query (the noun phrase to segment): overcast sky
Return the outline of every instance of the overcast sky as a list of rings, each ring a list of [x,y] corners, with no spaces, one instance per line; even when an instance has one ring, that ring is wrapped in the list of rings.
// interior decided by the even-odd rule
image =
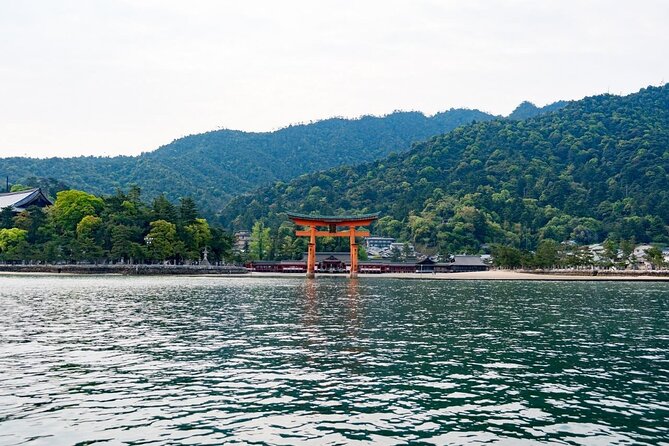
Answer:
[[[355,117],[364,114],[385,114],[397,109],[419,110],[428,114],[454,107],[476,108],[497,114],[508,114],[523,99],[542,105],[561,99],[573,99],[606,92],[627,94],[669,80],[669,0],[603,1],[573,0],[405,0],[283,0],[279,1],[163,0],[0,0],[0,156],[51,156],[135,154],[150,151],[181,136],[221,128],[263,131],[334,116]]]

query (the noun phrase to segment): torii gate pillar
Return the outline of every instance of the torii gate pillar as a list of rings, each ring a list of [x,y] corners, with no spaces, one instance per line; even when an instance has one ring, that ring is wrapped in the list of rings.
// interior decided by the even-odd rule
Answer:
[[[316,226],[310,226],[310,237],[308,245],[307,273],[307,278],[315,278],[316,249]]]
[[[363,230],[355,230],[359,226],[367,226],[378,218],[378,214],[370,214],[359,216],[313,216],[298,214],[288,213],[288,216],[294,223],[308,228],[308,230],[297,230],[295,235],[309,237],[307,264],[307,278],[315,278],[316,252],[316,236],[339,237],[349,237],[350,247],[350,277],[355,279],[358,275],[358,246],[356,242],[356,236],[370,236],[369,231]],[[349,227],[347,231],[338,231],[337,226]],[[327,231],[318,230],[316,228],[325,226],[329,228]]]
[[[350,278],[358,278],[358,246],[355,239],[356,235],[355,227],[351,225],[349,230],[350,250],[350,257],[351,265],[350,274]]]

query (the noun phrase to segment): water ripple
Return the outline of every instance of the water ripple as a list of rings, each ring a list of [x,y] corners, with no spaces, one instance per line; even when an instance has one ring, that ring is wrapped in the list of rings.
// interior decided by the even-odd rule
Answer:
[[[669,287],[654,283],[424,282],[381,279],[303,281],[294,279],[0,276],[0,445],[117,444],[467,444],[526,445],[669,444],[669,356]]]

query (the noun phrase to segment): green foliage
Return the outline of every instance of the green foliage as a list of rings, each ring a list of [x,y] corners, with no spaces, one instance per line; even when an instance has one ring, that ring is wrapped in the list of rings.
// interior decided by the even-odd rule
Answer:
[[[164,197],[157,197],[152,208],[142,202],[139,188],[131,187],[127,194],[118,189],[114,195],[99,197],[76,190],[59,191],[55,205],[45,209],[33,206],[18,213],[7,210],[0,211],[3,235],[0,261],[85,262],[117,262],[130,263],[163,261],[182,262],[199,261],[205,246],[209,251],[208,260],[215,262],[232,259],[232,236],[219,228],[212,228],[206,220],[198,216],[192,200],[182,200],[179,211]],[[175,222],[154,218],[160,213],[176,220]]]
[[[179,215],[179,220],[180,224],[184,225],[189,225],[195,223],[198,214],[195,202],[191,197],[180,198]]]
[[[194,218],[192,222],[184,227],[185,230],[186,238],[185,242],[187,258],[194,260],[200,260],[202,251],[205,247],[210,245],[212,238],[212,234],[209,225],[205,219],[198,218]]]
[[[177,240],[177,232],[175,224],[162,220],[158,220],[150,223],[150,230],[145,239],[147,244],[147,248],[150,256],[155,259],[163,261],[174,258],[178,252]]]
[[[31,187],[40,187],[50,195],[67,188],[53,180],[48,183],[36,177],[52,177],[65,179],[74,187],[98,194],[112,194],[118,187],[136,183],[150,199],[164,194],[172,201],[185,196],[196,197],[197,205],[209,215],[219,210],[231,197],[277,180],[287,180],[303,174],[345,164],[354,164],[373,159],[380,159],[394,151],[408,150],[412,143],[443,133],[470,122],[490,120],[494,116],[475,110],[455,109],[429,117],[417,112],[398,112],[382,117],[365,116],[355,120],[335,118],[308,124],[291,126],[274,132],[251,133],[231,130],[220,130],[180,138],[154,151],[137,156],[57,158],[44,159],[22,158],[3,158],[2,173]],[[175,222],[171,216],[160,215],[155,218]]]
[[[559,251],[560,247],[558,243],[549,239],[545,239],[540,242],[537,248],[534,258],[534,266],[541,268],[554,268],[560,265],[560,255]]]
[[[11,186],[10,191],[11,192],[18,192],[31,189],[31,187],[20,184],[15,184]]]
[[[650,247],[646,252],[646,258],[654,267],[659,268],[663,267],[667,264],[665,263],[662,251],[656,247]]]
[[[522,120],[538,116],[561,109],[568,104],[564,101],[559,101],[540,108],[528,101],[523,101],[508,117],[508,119],[515,120]]]
[[[364,261],[368,260],[368,255],[366,249],[364,245],[359,245],[358,248],[358,259],[362,261]]]
[[[11,207],[7,207],[0,209],[0,229],[8,229],[13,227],[14,212],[12,211]]]
[[[669,146],[669,86],[647,88],[627,97],[603,95],[569,103],[558,111],[523,121],[501,119],[464,126],[415,146],[408,152],[365,164],[334,168],[262,188],[253,194],[236,198],[221,211],[221,222],[228,227],[243,229],[262,218],[271,227],[278,227],[286,218],[284,212],[330,214],[379,211],[382,215],[375,232],[414,242],[419,249],[446,252],[480,252],[484,244],[513,245],[519,252],[506,253],[515,265],[522,263],[523,253],[536,250],[542,240],[550,239],[560,243],[571,240],[579,244],[599,242],[607,238],[633,240],[639,243],[669,243],[669,156],[665,155]]]
[[[67,230],[74,231],[79,222],[86,216],[90,216],[97,215],[104,206],[104,201],[100,198],[82,191],[73,190],[58,192],[56,201],[51,209],[51,213],[54,223],[63,230]]]
[[[14,228],[8,229],[4,228],[0,230],[0,258],[5,261],[18,261],[24,259],[28,249],[27,236],[27,231],[22,229]]]
[[[267,259],[271,248],[270,228],[264,226],[263,221],[258,221],[253,225],[249,247],[249,252],[251,260],[262,260]]]

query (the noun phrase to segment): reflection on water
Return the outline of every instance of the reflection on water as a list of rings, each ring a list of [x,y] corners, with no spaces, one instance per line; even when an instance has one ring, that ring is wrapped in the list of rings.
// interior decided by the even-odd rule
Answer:
[[[669,379],[668,346],[669,286],[664,284],[626,283],[456,282],[323,278],[315,280],[230,278],[18,277],[0,276],[0,444],[73,444],[98,441],[111,443],[218,444],[228,442],[278,444],[422,443],[427,444],[660,444],[669,440]]]

